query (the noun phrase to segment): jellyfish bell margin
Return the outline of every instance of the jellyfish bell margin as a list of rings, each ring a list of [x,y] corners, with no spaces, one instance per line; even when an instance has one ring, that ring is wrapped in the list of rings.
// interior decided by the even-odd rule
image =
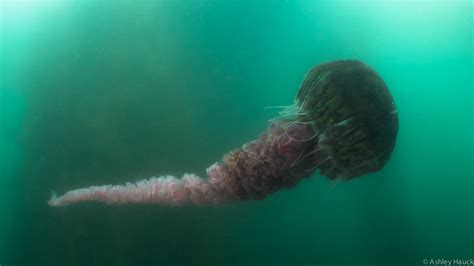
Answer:
[[[87,201],[98,201],[110,204],[151,203],[179,206],[190,203],[197,205],[216,205],[243,200],[260,199],[281,189],[294,187],[301,179],[311,176],[319,168],[321,175],[329,178],[346,180],[380,170],[387,163],[395,144],[398,128],[398,116],[393,99],[386,85],[380,76],[366,64],[356,60],[339,60],[318,65],[306,74],[293,104],[282,108],[277,118],[271,120],[267,129],[256,139],[226,154],[220,162],[216,162],[207,169],[207,179],[193,174],[186,174],[180,178],[169,176],[152,177],[148,179],[122,185],[106,185],[72,190],[57,198],[55,192],[48,202],[49,206],[62,206]]]

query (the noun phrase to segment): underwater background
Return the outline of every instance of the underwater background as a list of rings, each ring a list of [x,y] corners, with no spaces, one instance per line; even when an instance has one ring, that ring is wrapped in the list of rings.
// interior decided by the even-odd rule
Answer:
[[[473,1],[357,1],[181,0],[141,1],[103,0],[93,1],[1,0],[0,9],[0,265],[9,265],[427,265],[425,259],[474,260],[473,101]],[[320,63],[347,58],[362,60],[375,69],[386,82],[396,102],[399,116],[399,134],[393,155],[382,171],[345,182],[331,181],[316,174],[299,183],[295,188],[278,192],[261,201],[249,201],[218,207],[139,205],[110,206],[98,203],[87,203],[54,209],[46,205],[53,189],[61,193],[74,188],[134,181],[154,175],[194,173],[204,176],[206,168],[227,152],[257,137],[267,126],[267,121],[277,113],[264,107],[291,104],[307,70]]]

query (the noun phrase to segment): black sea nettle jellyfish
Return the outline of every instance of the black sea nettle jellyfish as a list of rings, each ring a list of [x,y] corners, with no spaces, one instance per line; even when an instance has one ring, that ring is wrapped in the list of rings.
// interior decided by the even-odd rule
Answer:
[[[85,201],[97,201],[113,204],[138,203],[155,203],[179,206],[188,203],[199,205],[211,205],[250,199],[260,199],[280,189],[292,187],[302,179],[311,176],[318,169],[322,175],[332,179],[341,179],[346,180],[379,170],[385,165],[394,147],[398,128],[398,116],[392,97],[385,83],[377,73],[364,63],[354,60],[342,60],[322,64],[312,69],[306,76],[302,83],[293,105],[283,107],[279,117],[270,121],[269,127],[260,137],[225,155],[222,161],[213,164],[207,170],[208,179],[204,179],[193,174],[186,174],[181,178],[170,176],[153,177],[132,184],[95,186],[70,191],[59,197],[54,194],[48,202],[50,206],[62,206]]]

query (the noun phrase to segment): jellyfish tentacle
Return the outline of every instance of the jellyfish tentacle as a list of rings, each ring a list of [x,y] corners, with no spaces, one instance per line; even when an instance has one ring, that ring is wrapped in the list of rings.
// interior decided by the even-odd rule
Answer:
[[[331,156],[327,156],[326,158],[321,161],[317,164],[315,165],[311,168],[304,171],[311,172],[315,170],[320,166],[327,161],[331,159]]]
[[[323,150],[324,148],[320,146],[316,148],[310,152],[306,154],[303,157],[299,157],[298,160],[297,160],[291,165],[293,166],[298,164],[303,161],[310,156],[318,152]]]

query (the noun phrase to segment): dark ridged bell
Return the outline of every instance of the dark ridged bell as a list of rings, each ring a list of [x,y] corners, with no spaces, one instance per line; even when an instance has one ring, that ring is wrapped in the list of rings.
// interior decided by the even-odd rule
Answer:
[[[375,71],[365,64],[356,60],[340,60],[319,65],[307,73],[295,100],[304,114],[298,119],[310,122],[319,139],[316,148],[324,152],[316,154],[314,160],[320,162],[327,158],[319,167],[322,174],[330,178],[351,178],[379,170],[385,165],[394,147],[398,129],[398,115],[393,99],[385,83]]]

